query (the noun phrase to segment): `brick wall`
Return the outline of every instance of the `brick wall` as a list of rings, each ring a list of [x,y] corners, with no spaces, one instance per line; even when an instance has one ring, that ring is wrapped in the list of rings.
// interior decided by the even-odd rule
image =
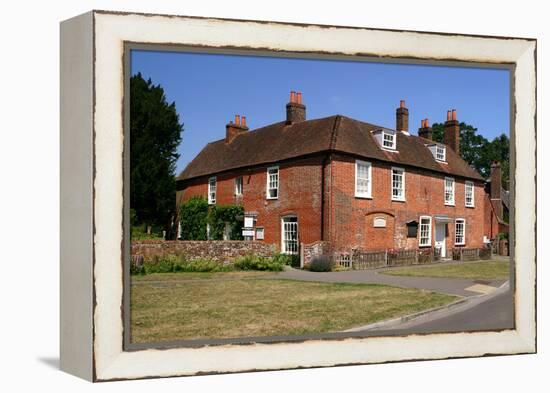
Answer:
[[[455,177],[455,206],[444,205],[444,175],[405,166],[405,202],[391,201],[391,164],[372,161],[372,199],[355,198],[355,159],[348,156],[335,155],[331,162],[331,177],[332,189],[329,213],[331,222],[330,240],[336,249],[358,248],[368,250],[378,250],[386,248],[418,248],[418,238],[408,238],[406,222],[411,221],[418,221],[421,215],[428,215],[432,217],[432,245],[435,238],[435,226],[434,215],[446,215],[452,220],[447,225],[446,248],[454,248],[454,218],[464,218],[466,222],[466,247],[482,247],[484,231],[484,190],[481,182],[476,182],[474,189],[474,208],[465,207],[465,180]],[[374,228],[372,224],[375,218],[380,216],[386,219],[387,228]],[[393,239],[391,247],[388,237]]]
[[[306,266],[310,264],[313,258],[324,255],[328,254],[330,251],[330,243],[323,241],[319,241],[309,244],[302,244],[303,261],[302,262],[303,266]]]
[[[225,263],[230,262],[237,257],[252,254],[263,256],[269,256],[273,254],[275,250],[273,245],[265,243],[253,241],[182,241],[145,240],[141,241],[131,241],[131,255],[142,255],[146,260],[150,260],[153,256],[172,255],[184,255],[191,259],[203,258],[216,260],[221,263]]]
[[[304,159],[296,160],[291,163],[280,163],[279,168],[279,199],[266,199],[267,168],[271,165],[250,169],[225,173],[217,176],[217,205],[236,204],[242,204],[247,212],[257,212],[256,228],[260,227],[264,228],[264,240],[257,241],[274,244],[280,250],[281,236],[281,218],[290,215],[298,216],[299,242],[310,243],[321,239],[322,171],[323,157],[317,156]],[[178,192],[177,201],[185,201],[196,195],[202,195],[206,197],[208,188],[207,186],[208,176],[188,183],[184,189]],[[243,176],[243,196],[238,198],[234,195],[235,177]]]
[[[483,236],[487,227],[485,196],[482,182],[475,182],[474,193],[475,208],[465,207],[465,180],[455,176],[455,206],[444,205],[444,175],[405,166],[405,202],[391,201],[391,164],[372,160],[372,199],[355,198],[355,159],[349,156],[334,154],[325,162],[326,156],[317,156],[279,164],[279,197],[276,201],[266,199],[266,173],[268,165],[262,167],[230,172],[217,176],[217,204],[243,203],[245,212],[257,212],[256,227],[264,227],[264,242],[273,244],[280,250],[281,236],[281,218],[287,215],[297,215],[299,225],[299,242],[307,244],[322,240],[329,241],[335,251],[351,249],[377,250],[389,248],[418,248],[418,238],[407,238],[407,221],[418,221],[421,215],[432,216],[432,245],[435,238],[435,227],[434,215],[446,215],[452,220],[447,225],[446,248],[454,248],[455,218],[464,218],[466,222],[466,247],[474,248],[483,246]],[[187,183],[184,189],[178,192],[178,201],[184,201],[195,195],[207,195],[207,177]],[[234,196],[234,181],[237,176],[243,176],[243,196],[238,199]],[[374,228],[374,220],[378,218],[384,218],[387,225],[383,228]],[[322,194],[324,182],[324,209]]]

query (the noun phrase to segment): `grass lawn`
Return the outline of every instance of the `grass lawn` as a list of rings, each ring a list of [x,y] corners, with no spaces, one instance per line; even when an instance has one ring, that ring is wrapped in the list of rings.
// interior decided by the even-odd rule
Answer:
[[[446,265],[405,268],[386,270],[381,272],[382,274],[417,277],[430,277],[453,278],[458,278],[478,280],[487,280],[508,279],[509,275],[509,261],[497,261],[493,260],[489,261],[460,263]]]
[[[242,337],[251,336],[294,335],[338,331],[446,304],[457,298],[452,296],[421,290],[400,288],[378,285],[308,282],[268,278],[274,273],[258,272],[234,272],[230,273],[182,273],[133,276],[131,290],[131,340],[135,343],[156,342],[185,339]]]

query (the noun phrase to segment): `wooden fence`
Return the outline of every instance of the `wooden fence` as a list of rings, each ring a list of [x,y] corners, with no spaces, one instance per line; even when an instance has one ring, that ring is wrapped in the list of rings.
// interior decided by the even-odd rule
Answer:
[[[333,254],[335,264],[343,268],[358,270],[364,270],[391,267],[418,265],[435,263],[441,261],[441,250],[436,248],[431,249],[411,250],[395,250],[375,251],[353,250],[349,252],[337,252]],[[458,248],[448,250],[448,254],[452,260],[462,261],[485,260],[492,258],[492,250],[489,248],[485,249],[475,248]]]
[[[458,261],[468,261],[483,260],[487,260],[492,258],[492,248],[457,248],[451,250],[452,254],[452,259]]]

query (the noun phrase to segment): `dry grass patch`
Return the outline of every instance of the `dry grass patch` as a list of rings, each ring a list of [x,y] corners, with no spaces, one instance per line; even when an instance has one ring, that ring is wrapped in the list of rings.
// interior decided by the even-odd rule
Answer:
[[[456,278],[479,280],[490,280],[509,279],[509,261],[494,261],[470,262],[436,266],[429,266],[409,268],[404,268],[382,271],[383,274],[403,276],[418,277]]]
[[[265,279],[270,273],[240,272],[238,276],[233,273],[178,273],[172,276],[160,275],[154,280],[146,276],[135,281],[131,290],[131,322],[132,342],[137,343],[169,341],[173,340],[285,335],[295,335],[338,331],[446,304],[456,299],[452,296],[414,289],[405,289],[379,285],[307,282],[277,279]]]

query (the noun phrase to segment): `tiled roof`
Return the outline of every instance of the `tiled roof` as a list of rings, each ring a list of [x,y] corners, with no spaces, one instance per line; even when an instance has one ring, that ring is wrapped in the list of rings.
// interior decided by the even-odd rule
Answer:
[[[330,117],[289,124],[283,121],[241,134],[230,143],[226,143],[225,139],[207,144],[202,150],[187,166],[176,179],[183,180],[210,175],[234,169],[278,162],[289,159],[322,152],[338,152],[360,157],[431,170],[441,173],[479,180],[483,180],[479,173],[472,168],[451,149],[446,149],[446,163],[437,162],[426,145],[432,142],[420,137],[397,132],[397,152],[389,152],[381,149],[372,134],[373,130],[386,128],[353,119],[345,116],[336,115]]]

